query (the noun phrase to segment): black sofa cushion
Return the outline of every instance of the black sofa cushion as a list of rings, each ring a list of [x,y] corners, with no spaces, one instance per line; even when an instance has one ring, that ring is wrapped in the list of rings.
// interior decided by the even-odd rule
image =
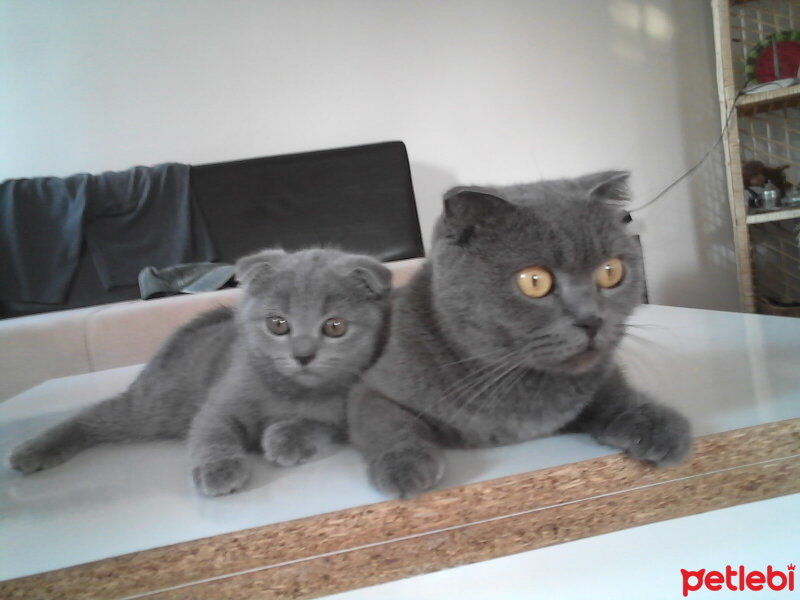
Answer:
[[[403,142],[386,142],[361,146],[193,166],[190,170],[190,183],[195,205],[204,216],[218,261],[233,263],[240,257],[262,248],[279,246],[289,250],[315,245],[331,245],[345,250],[369,254],[385,261],[423,256],[424,252],[406,150]],[[0,318],[87,306],[138,298],[138,286],[120,286],[105,290],[84,244],[77,271],[64,304],[43,304],[0,302]]]
[[[313,245],[333,245],[344,250],[369,254],[383,260],[395,260],[423,256],[423,248],[406,150],[403,142],[388,142],[363,146],[196,166],[191,169],[191,186],[197,205],[205,217],[218,258],[229,263],[263,247],[278,246],[291,251]]]

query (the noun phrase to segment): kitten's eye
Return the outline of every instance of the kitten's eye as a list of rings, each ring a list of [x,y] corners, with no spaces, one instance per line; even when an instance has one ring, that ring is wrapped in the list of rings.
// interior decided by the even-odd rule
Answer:
[[[287,320],[282,317],[278,316],[272,316],[267,319],[267,327],[273,334],[278,335],[285,335],[289,333],[290,329],[289,325]]]
[[[611,258],[604,262],[595,272],[595,280],[598,286],[605,288],[612,288],[618,285],[622,280],[624,276],[624,267],[622,261],[618,258]]]
[[[533,298],[540,298],[545,296],[552,290],[554,281],[553,274],[544,267],[536,266],[531,266],[525,268],[518,272],[516,279],[517,284],[520,290],[527,296]]]
[[[349,326],[345,320],[337,318],[329,318],[323,325],[323,333],[329,337],[339,337],[345,334]]]

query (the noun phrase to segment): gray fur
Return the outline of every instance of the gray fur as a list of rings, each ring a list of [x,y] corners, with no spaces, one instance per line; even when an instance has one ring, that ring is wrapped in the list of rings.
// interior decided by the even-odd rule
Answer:
[[[412,281],[396,295],[392,310],[391,335],[383,354],[352,392],[348,410],[351,440],[366,458],[372,483],[387,495],[409,497],[435,486],[443,475],[442,447],[470,448],[510,444],[565,430],[588,432],[601,442],[619,447],[636,457],[661,465],[675,464],[688,454],[691,440],[689,422],[674,410],[657,404],[627,384],[613,354],[624,333],[624,322],[643,297],[642,267],[634,240],[626,233],[620,204],[627,200],[627,172],[606,172],[571,180],[551,181],[499,188],[457,188],[445,196],[444,214],[437,224],[430,259]],[[557,281],[551,295],[534,300],[519,292],[513,278],[521,268],[533,265],[547,266]],[[607,290],[594,284],[593,272],[604,260],[620,256],[627,272],[619,286]]]
[[[187,438],[194,482],[201,493],[212,496],[230,493],[245,485],[249,476],[245,455],[248,450],[262,450],[269,461],[284,466],[299,464],[346,438],[345,399],[351,386],[376,357],[384,340],[390,282],[390,270],[372,258],[331,250],[311,249],[290,254],[272,249],[239,260],[236,273],[245,291],[235,308],[219,308],[201,315],[174,333],[125,392],[86,409],[16,448],[9,459],[12,467],[26,474],[62,463],[80,451],[100,443],[177,438]],[[322,334],[322,323],[333,317],[347,320],[350,329],[339,338]],[[267,330],[266,321],[269,316],[281,316],[289,322],[292,331],[279,337]]]

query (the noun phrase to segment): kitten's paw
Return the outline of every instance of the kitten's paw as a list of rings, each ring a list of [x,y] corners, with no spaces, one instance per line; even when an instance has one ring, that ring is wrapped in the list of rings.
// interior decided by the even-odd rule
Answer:
[[[684,416],[670,408],[651,404],[644,404],[629,408],[613,419],[606,429],[603,441],[625,450],[633,457],[651,462],[658,466],[669,466],[679,463],[690,454],[692,441],[691,428],[689,422]]]
[[[66,461],[74,455],[74,452],[62,452],[54,451],[47,442],[48,441],[39,438],[35,438],[22,443],[14,449],[9,457],[9,463],[12,468],[24,474],[29,474],[56,466]]]
[[[248,482],[250,471],[246,459],[242,457],[227,457],[210,461],[194,467],[192,471],[192,476],[195,486],[203,495],[212,497],[230,494],[242,488]]]
[[[333,442],[331,433],[323,429],[310,425],[308,421],[296,420],[298,421],[282,421],[274,423],[266,428],[262,437],[262,447],[265,458],[270,461],[284,467],[299,465],[328,450],[333,446]]]
[[[410,498],[433,488],[442,478],[444,471],[444,463],[439,453],[432,453],[429,449],[421,448],[403,448],[392,450],[384,453],[372,461],[369,466],[369,476],[374,485],[382,492],[388,496],[404,498]]]

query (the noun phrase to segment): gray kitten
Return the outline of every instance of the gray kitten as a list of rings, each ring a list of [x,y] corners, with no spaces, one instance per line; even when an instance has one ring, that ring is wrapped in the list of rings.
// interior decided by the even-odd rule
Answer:
[[[398,291],[392,306],[391,335],[382,356],[352,391],[348,409],[351,441],[367,459],[370,479],[386,495],[409,497],[436,486],[443,474],[442,447],[469,448],[510,444],[566,430],[589,433],[602,443],[624,449],[633,456],[662,466],[676,463],[689,454],[691,439],[689,422],[674,410],[657,404],[627,384],[613,354],[625,331],[625,321],[643,297],[642,264],[633,238],[625,232],[624,212],[617,204],[628,199],[627,172],[606,172],[574,179],[499,188],[457,188],[445,196],[444,212],[436,227],[430,260],[406,287]]]
[[[284,467],[301,463],[336,443],[346,441],[345,401],[347,393],[360,374],[374,361],[384,340],[391,272],[373,258],[331,250],[311,249],[290,254],[272,249],[239,260],[235,269],[245,291],[235,308],[223,307],[204,313],[174,333],[125,392],[84,410],[16,448],[9,459],[12,467],[26,474],[60,464],[82,450],[100,443],[188,437],[193,481],[200,492],[211,497],[231,493],[244,486],[250,476],[245,455],[248,450],[261,450],[267,459]]]

